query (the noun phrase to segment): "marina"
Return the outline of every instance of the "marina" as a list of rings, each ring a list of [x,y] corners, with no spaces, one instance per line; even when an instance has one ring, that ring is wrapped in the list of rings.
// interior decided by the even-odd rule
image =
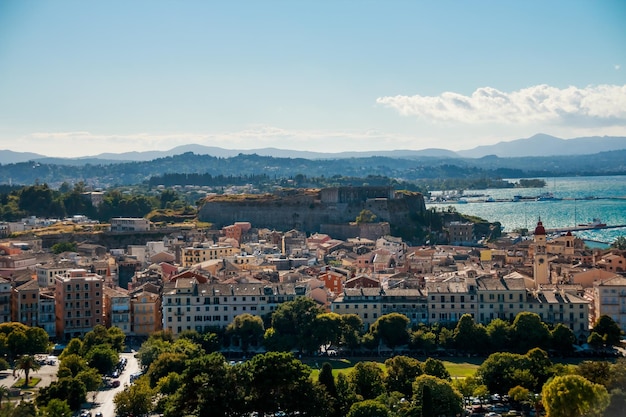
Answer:
[[[466,215],[475,216],[490,222],[500,222],[505,233],[517,230],[531,230],[540,217],[547,230],[557,233],[570,231],[581,239],[609,244],[619,236],[626,236],[626,176],[600,176],[596,177],[575,177],[545,178],[546,183],[552,185],[542,188],[514,188],[475,190],[448,192],[434,192],[426,203],[427,208],[444,211],[453,210]],[[462,199],[466,202],[458,204],[454,199]],[[444,195],[452,199],[442,202]],[[516,182],[517,178],[509,181]]]

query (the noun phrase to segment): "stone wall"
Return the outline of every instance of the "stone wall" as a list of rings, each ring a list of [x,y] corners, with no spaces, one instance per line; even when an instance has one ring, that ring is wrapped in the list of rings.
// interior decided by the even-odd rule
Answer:
[[[388,187],[344,187],[347,193],[343,193],[336,189],[325,189],[315,194],[310,192],[278,198],[271,196],[265,199],[224,199],[216,198],[207,200],[199,211],[199,220],[209,222],[218,228],[240,221],[248,221],[256,228],[266,228],[284,231],[294,229],[310,233],[321,232],[321,224],[346,224],[354,221],[363,208],[372,211],[377,217],[377,221],[391,223],[391,228],[401,227],[403,222],[411,221],[411,214],[420,214],[426,212],[422,194],[414,193],[409,195],[398,194],[391,198],[372,198],[367,196],[392,193]],[[326,195],[326,201],[320,195]]]

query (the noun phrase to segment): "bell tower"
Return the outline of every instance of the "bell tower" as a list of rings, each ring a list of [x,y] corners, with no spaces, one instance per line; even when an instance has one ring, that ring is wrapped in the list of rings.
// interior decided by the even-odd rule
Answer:
[[[540,218],[534,232],[534,251],[533,274],[536,288],[537,287],[542,284],[546,284],[550,283],[549,268],[547,257],[547,253],[546,232]]]

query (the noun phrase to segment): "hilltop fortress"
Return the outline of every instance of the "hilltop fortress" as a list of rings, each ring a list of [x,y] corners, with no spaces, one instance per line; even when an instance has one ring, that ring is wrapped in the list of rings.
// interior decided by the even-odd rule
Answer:
[[[376,223],[368,225],[370,228],[384,227],[383,223],[388,223],[391,232],[406,228],[410,224],[415,224],[416,218],[425,212],[425,202],[422,194],[414,192],[395,191],[390,187],[358,186],[360,187],[336,187],[320,189],[306,189],[284,190],[272,194],[254,195],[220,195],[207,197],[199,212],[199,219],[211,223],[217,227],[222,227],[238,221],[248,221],[256,227],[283,230],[295,229],[309,233],[334,231],[342,235],[355,234],[345,227],[354,221],[362,210],[367,209],[376,215]]]

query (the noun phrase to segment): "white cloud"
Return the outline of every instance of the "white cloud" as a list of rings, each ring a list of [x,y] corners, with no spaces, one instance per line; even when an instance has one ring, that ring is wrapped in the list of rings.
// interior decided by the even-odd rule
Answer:
[[[445,92],[435,97],[415,95],[411,96],[390,96],[377,98],[377,103],[393,109],[406,116],[414,116],[435,122],[459,122],[469,124],[495,123],[520,125],[541,123],[558,125],[564,123],[586,125],[590,124],[613,125],[626,125],[626,85],[601,85],[578,88],[572,86],[562,89],[545,85],[538,85],[516,91],[503,92],[491,87],[481,87],[468,96],[451,92]]]
[[[621,69],[621,65],[617,64],[615,66],[614,64],[614,68],[615,70],[619,70]]]

